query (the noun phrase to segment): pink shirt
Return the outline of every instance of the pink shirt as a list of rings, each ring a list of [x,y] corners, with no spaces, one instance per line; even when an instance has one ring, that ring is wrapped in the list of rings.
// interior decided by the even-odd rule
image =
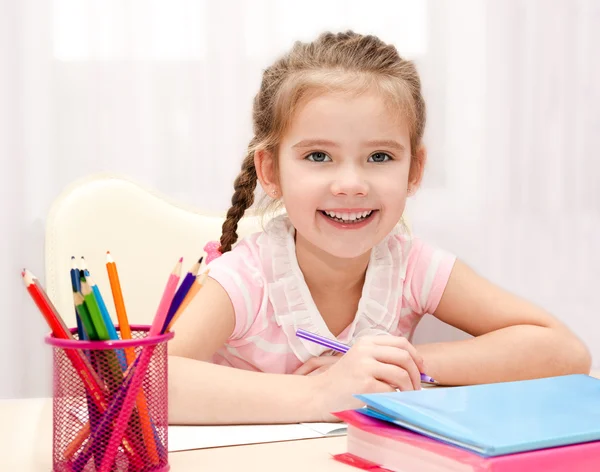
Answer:
[[[329,331],[312,298],[296,259],[293,227],[286,216],[279,216],[270,221],[264,232],[256,233],[239,242],[235,248],[210,263],[210,277],[217,281],[229,295],[235,312],[235,328],[227,343],[216,352],[211,360],[215,363],[249,370],[276,373],[291,373],[310,358],[324,353],[328,349],[294,336],[296,329],[300,328],[351,345],[354,339],[367,335],[389,334],[411,338],[418,323],[424,314],[434,312],[442,296],[455,260],[453,255],[431,246],[409,235],[399,226],[372,250],[361,297],[354,320],[337,338]]]

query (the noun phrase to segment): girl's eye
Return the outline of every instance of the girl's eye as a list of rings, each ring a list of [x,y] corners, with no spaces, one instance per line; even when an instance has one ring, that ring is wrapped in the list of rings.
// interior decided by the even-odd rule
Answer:
[[[313,162],[322,162],[331,161],[331,159],[329,156],[322,152],[314,152],[305,157],[307,158],[306,159]]]
[[[385,162],[392,159],[388,154],[380,152],[376,153],[375,153],[369,157],[369,162],[373,162],[380,163]]]

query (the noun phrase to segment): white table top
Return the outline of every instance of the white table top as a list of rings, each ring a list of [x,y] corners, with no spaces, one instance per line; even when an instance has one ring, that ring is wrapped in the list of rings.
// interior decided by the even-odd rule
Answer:
[[[244,470],[271,472],[304,472],[308,471],[329,472],[352,472],[355,468],[342,464],[332,459],[332,454],[346,452],[346,436],[341,437],[325,438],[195,450],[169,453],[169,462],[172,472],[199,471],[237,472]],[[36,472],[52,470],[52,400],[48,398],[0,400],[0,471]]]
[[[350,472],[358,470],[333,460],[332,456],[346,451],[346,436],[315,439],[194,450],[170,453],[169,462],[172,472],[199,471],[238,472],[242,470],[269,472],[307,472]],[[0,400],[0,471],[36,472],[41,471],[50,471],[52,467],[52,399],[48,398]],[[593,371],[590,375],[600,378],[600,371]]]

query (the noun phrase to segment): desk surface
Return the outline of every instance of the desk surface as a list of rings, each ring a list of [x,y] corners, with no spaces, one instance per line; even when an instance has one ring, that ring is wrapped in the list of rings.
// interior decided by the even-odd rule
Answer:
[[[346,436],[325,438],[195,450],[169,453],[169,461],[172,472],[179,472],[204,470],[209,471],[231,472],[245,470],[268,472],[304,472],[308,471],[339,472],[352,472],[355,468],[342,464],[332,459],[331,455],[344,452],[346,447]],[[45,472],[52,470],[52,402],[50,398],[32,399],[0,400],[0,471]]]
[[[332,459],[331,455],[344,452],[346,448],[346,436],[273,443],[194,450],[169,453],[169,463],[173,472],[196,471],[200,470],[227,472],[237,472],[244,470],[267,472],[304,472],[308,471],[329,472],[350,472],[358,470],[340,463]],[[0,471],[11,471],[28,472],[51,471],[52,449],[52,402],[50,398],[32,399],[0,400]],[[590,375],[600,378],[600,371],[594,371]]]

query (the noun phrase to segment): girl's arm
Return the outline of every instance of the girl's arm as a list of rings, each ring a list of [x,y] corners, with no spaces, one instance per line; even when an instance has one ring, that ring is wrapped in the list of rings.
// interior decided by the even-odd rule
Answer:
[[[357,342],[335,366],[320,375],[309,376],[259,373],[208,363],[214,352],[224,344],[234,330],[235,319],[233,306],[225,290],[215,280],[209,280],[186,310],[176,325],[176,336],[169,344],[169,421],[173,424],[213,424],[280,423],[334,420],[330,412],[359,407],[359,403],[352,394],[391,391],[393,385],[403,390],[420,388],[419,370],[422,366],[422,360],[406,339],[384,336],[366,337]]]
[[[175,337],[169,344],[169,422],[175,424],[261,423],[292,422],[301,419],[319,421],[318,408],[313,404],[314,394],[311,379],[307,377],[257,373],[213,364],[207,362],[216,350],[224,344],[234,330],[234,314],[233,307],[225,290],[215,281],[209,278],[203,288],[190,304],[175,326]]]
[[[589,373],[591,360],[589,352],[583,343],[563,324],[542,309],[496,286],[478,275],[463,263],[457,260],[452,271],[444,293],[433,316],[475,337],[468,340],[421,345],[416,347],[424,359],[425,368],[428,374],[443,384],[458,385],[497,382],[578,373]]]

